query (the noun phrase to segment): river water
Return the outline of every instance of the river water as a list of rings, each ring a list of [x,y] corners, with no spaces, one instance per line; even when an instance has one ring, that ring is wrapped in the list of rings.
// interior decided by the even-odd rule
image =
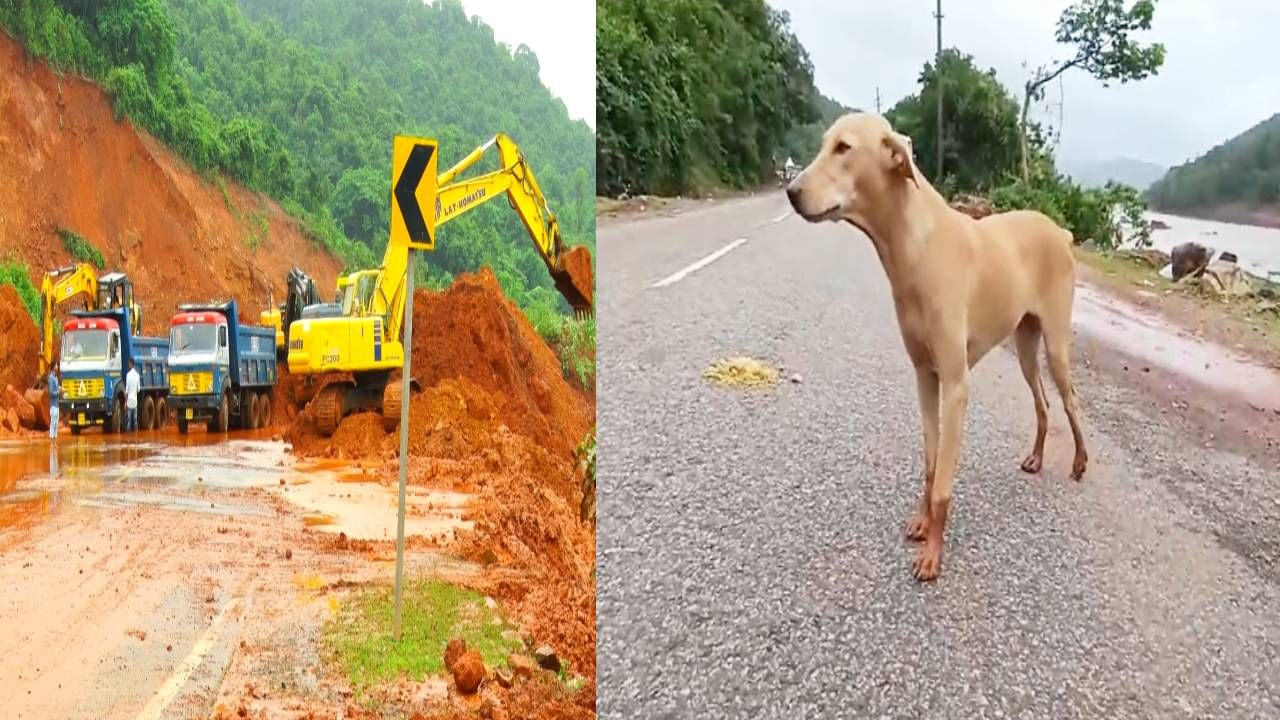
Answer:
[[[1240,267],[1251,274],[1265,278],[1271,273],[1270,280],[1280,281],[1280,229],[1235,224],[1171,215],[1149,211],[1145,216],[1150,220],[1160,220],[1170,225],[1169,229],[1153,230],[1151,236],[1153,247],[1168,252],[1174,247],[1185,242],[1192,241],[1216,250],[1232,252],[1238,257]]]

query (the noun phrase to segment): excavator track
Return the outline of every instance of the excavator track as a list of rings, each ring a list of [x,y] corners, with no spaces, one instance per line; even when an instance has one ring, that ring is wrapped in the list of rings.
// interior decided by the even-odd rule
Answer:
[[[399,425],[401,414],[402,392],[402,383],[398,380],[387,383],[383,393],[382,416],[384,429],[388,431],[395,430]]]
[[[322,436],[329,437],[335,432],[342,418],[343,396],[347,388],[342,385],[330,385],[321,390],[316,396],[312,407],[317,429]]]

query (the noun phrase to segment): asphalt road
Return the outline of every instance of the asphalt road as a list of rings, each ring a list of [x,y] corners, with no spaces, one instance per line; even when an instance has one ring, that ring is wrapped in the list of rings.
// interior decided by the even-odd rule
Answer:
[[[780,192],[685,211],[676,217],[602,222],[598,235],[598,408],[600,432],[598,530],[599,715],[603,718],[819,717],[1006,718],[1280,717],[1280,572],[1263,551],[1280,531],[1280,462],[1216,449],[1207,458],[1195,429],[1146,414],[1133,390],[1076,367],[1092,460],[1084,484],[1068,480],[1072,444],[1053,388],[1045,471],[1032,479],[1017,470],[1035,430],[1032,402],[1011,353],[996,348],[976,369],[940,581],[922,586],[910,577],[914,545],[903,539],[903,526],[920,492],[921,440],[914,381],[897,329],[886,279],[868,241],[851,227],[808,225],[790,213]],[[746,354],[769,360],[803,380],[748,394],[712,386],[701,375],[715,359]],[[747,240],[708,265],[655,289],[652,285],[741,237]],[[1233,503],[1225,488],[1252,487],[1248,503]]]

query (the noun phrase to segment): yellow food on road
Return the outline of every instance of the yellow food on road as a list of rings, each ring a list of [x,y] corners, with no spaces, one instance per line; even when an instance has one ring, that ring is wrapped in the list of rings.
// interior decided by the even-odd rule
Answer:
[[[724,386],[742,388],[760,388],[775,385],[779,377],[779,370],[763,361],[747,357],[734,357],[716,361],[703,374],[705,378]]]

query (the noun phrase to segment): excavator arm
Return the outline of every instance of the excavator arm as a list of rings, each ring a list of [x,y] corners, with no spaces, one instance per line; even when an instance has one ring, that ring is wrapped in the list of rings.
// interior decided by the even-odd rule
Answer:
[[[56,352],[54,345],[55,310],[58,306],[83,297],[87,309],[93,306],[97,301],[98,280],[93,265],[81,263],[51,271],[44,276],[41,287],[41,338],[38,383],[42,383],[50,371]]]
[[[438,177],[436,220],[437,228],[505,192],[512,208],[516,211],[560,292],[578,314],[588,314],[592,311],[594,289],[590,254],[584,246],[566,249],[556,216],[551,210],[524,155],[512,140],[504,134],[498,134]],[[480,160],[487,151],[496,145],[502,166],[498,170],[455,182],[455,178]]]

